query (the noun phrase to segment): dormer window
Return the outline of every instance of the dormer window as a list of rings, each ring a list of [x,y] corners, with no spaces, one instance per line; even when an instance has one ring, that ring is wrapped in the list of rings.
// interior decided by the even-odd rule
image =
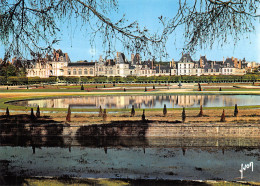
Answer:
[[[227,67],[230,67],[230,65],[231,64],[227,63]]]

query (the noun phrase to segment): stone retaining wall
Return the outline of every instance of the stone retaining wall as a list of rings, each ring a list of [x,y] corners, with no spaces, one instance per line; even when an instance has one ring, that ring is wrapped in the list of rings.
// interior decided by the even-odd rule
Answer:
[[[158,136],[163,137],[161,136],[178,137],[260,137],[260,126],[177,126],[161,124],[162,125],[153,125],[149,126],[147,131],[146,134],[147,137]]]
[[[132,136],[155,137],[260,137],[260,125],[251,126],[247,124],[247,126],[229,126],[231,125],[223,126],[190,126],[187,124],[184,125],[168,124],[163,123],[159,124],[143,124],[125,123],[121,124],[119,123],[117,124],[103,124],[99,125],[77,126],[65,126],[61,124],[57,125],[37,126],[38,125],[31,126],[28,124],[21,127],[16,128],[16,124],[11,127],[6,125],[1,127],[0,135],[21,135],[44,136],[97,136]]]

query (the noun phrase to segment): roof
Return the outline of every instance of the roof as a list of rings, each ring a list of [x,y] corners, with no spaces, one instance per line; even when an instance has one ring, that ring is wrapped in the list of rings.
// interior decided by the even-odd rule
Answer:
[[[186,60],[186,62],[193,62],[193,61],[189,53],[187,54],[182,55],[181,60],[180,58],[179,62],[185,62],[185,58]]]
[[[163,71],[164,70],[167,72],[165,73],[170,73],[170,69],[168,65],[166,66],[160,65],[160,69],[159,66],[157,66],[155,67],[156,73],[159,73],[159,69]]]
[[[118,63],[123,64],[125,63],[125,55],[122,53],[119,54],[119,59]]]
[[[72,67],[85,66],[95,66],[95,62],[76,62],[74,63],[68,63],[68,67]]]
[[[232,58],[227,58],[224,63],[223,66],[223,67],[227,67],[228,63],[230,65],[228,66],[232,68],[233,66],[234,68],[234,60],[233,62]]]

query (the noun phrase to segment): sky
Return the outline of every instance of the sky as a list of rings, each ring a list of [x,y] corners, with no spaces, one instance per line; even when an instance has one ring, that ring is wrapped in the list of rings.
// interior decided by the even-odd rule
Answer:
[[[160,31],[161,28],[159,22],[158,17],[161,16],[172,18],[176,13],[177,9],[177,0],[125,0],[119,0],[118,11],[117,13],[106,14],[114,21],[119,20],[124,13],[129,22],[137,21],[140,26],[145,26],[149,31],[154,32]],[[74,27],[76,23],[72,22],[69,27],[65,26],[60,30],[62,30],[58,38],[61,40],[58,45],[53,46],[57,49],[62,49],[63,52],[68,53],[72,62],[83,60],[98,60],[100,55],[104,56],[105,50],[102,45],[102,42],[98,37],[95,41],[95,47],[90,46],[89,39],[90,35],[84,30],[78,27]],[[241,37],[241,39],[234,48],[233,43],[222,46],[214,45],[213,49],[198,49],[192,56],[193,60],[198,60],[201,55],[206,55],[208,60],[221,60],[228,57],[235,57],[239,59],[245,58],[248,61],[253,61],[260,62],[260,22],[258,21],[255,25],[256,29],[254,33],[250,33],[248,38]],[[162,59],[164,61],[169,61],[173,58],[176,62],[181,58],[181,54],[184,46],[183,43],[183,29],[179,29],[170,36],[165,46],[170,57]],[[115,47],[117,51],[125,53],[127,59],[130,59],[130,54],[122,48],[121,44],[117,43]],[[2,57],[4,52],[1,46],[0,57]],[[147,59],[144,56],[143,59]]]

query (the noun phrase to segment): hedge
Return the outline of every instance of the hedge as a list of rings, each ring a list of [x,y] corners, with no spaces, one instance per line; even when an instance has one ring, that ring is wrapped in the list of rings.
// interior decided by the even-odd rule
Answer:
[[[187,83],[210,82],[253,82],[260,81],[260,74],[247,74],[242,76],[228,75],[200,76],[153,76],[149,77],[141,76],[136,76],[118,77],[120,76],[113,77],[97,76],[99,77],[83,76],[80,77],[76,76],[71,76],[67,77],[63,76],[55,77],[55,76],[47,78],[33,77],[20,77],[12,76],[7,78],[3,76],[0,76],[0,84],[20,85],[25,84],[53,83],[59,80],[60,82],[77,83],[83,82],[84,83],[105,83],[109,82],[124,83],[165,83],[169,82],[176,83],[180,81]]]

